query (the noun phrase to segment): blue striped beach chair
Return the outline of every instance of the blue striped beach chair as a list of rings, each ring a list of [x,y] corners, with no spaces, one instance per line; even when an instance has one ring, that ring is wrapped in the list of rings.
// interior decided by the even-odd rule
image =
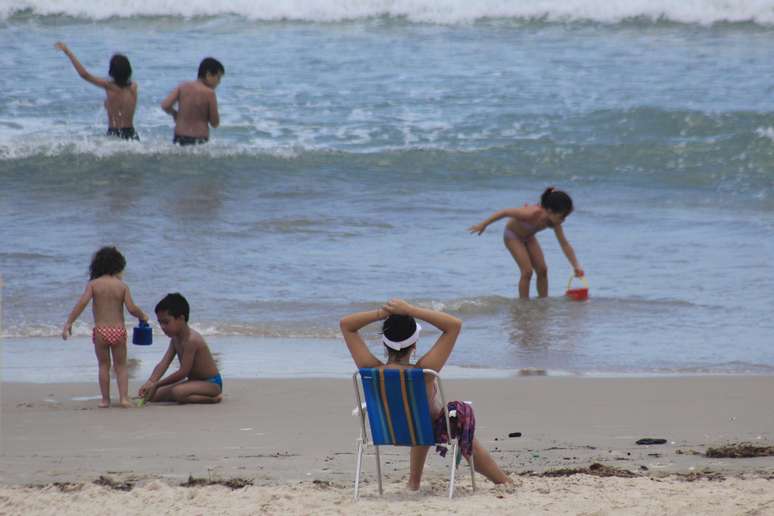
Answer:
[[[436,444],[425,382],[425,374],[433,377],[443,407],[447,431],[447,435],[451,436],[448,408],[442,388],[441,378],[435,371],[428,369],[390,369],[362,368],[353,374],[356,408],[361,424],[361,433],[356,442],[357,452],[354,491],[354,500],[358,499],[360,478],[363,462],[363,455],[369,446],[374,445],[376,459],[379,493],[383,494],[382,477],[379,447],[384,445],[399,446],[431,446]],[[452,450],[447,454],[451,461],[450,470],[449,498],[453,497],[457,462],[458,440],[454,438],[449,445]],[[471,455],[470,467],[473,490],[475,490],[474,463]],[[370,437],[366,427],[366,413],[370,424]]]

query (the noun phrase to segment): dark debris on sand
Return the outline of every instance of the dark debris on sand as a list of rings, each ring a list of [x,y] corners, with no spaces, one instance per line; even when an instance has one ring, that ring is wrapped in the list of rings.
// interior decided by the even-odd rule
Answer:
[[[736,444],[730,444],[715,448],[708,448],[705,453],[706,457],[713,458],[746,458],[770,456],[774,456],[774,446],[759,446],[748,443],[738,443]]]
[[[236,478],[224,480],[215,480],[199,478],[195,478],[190,475],[188,480],[180,485],[182,487],[193,487],[217,485],[221,485],[229,488],[233,490],[241,489],[253,485],[253,481],[246,479]]]
[[[707,471],[684,473],[676,473],[670,476],[674,478],[687,482],[692,482],[702,480],[719,481],[723,481],[727,478],[723,474],[707,470]]]
[[[112,479],[101,474],[98,479],[93,482],[94,484],[103,486],[114,490],[125,491],[130,491],[135,485],[131,482],[126,481],[122,482],[119,482]]]
[[[600,477],[620,477],[627,478],[638,477],[639,475],[628,470],[607,466],[599,463],[595,463],[586,468],[561,468],[553,470],[549,470],[542,473],[529,473],[530,476],[547,477],[565,477],[582,474]]]
[[[333,482],[326,480],[313,479],[312,484],[316,487],[322,489],[329,489],[338,487],[342,487],[340,486],[339,486]]]
[[[60,492],[66,493],[77,492],[83,489],[83,483],[61,482],[54,482],[52,485],[59,489]],[[31,487],[43,488],[48,486],[42,485],[36,485]]]

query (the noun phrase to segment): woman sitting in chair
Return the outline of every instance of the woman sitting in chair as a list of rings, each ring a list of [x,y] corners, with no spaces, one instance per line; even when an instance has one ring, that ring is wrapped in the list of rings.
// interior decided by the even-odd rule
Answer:
[[[375,310],[353,313],[343,318],[340,322],[342,334],[355,363],[358,368],[386,368],[399,369],[418,368],[429,369],[440,372],[452,352],[461,328],[462,321],[446,313],[417,307],[399,299],[392,299],[383,306]],[[474,437],[473,445],[474,469],[496,484],[511,483],[511,479],[499,468],[485,448]],[[382,319],[382,339],[387,355],[386,364],[373,355],[359,333],[359,329]],[[415,363],[411,362],[412,354],[416,353],[416,345],[421,327],[414,318],[427,322],[438,328],[442,333],[430,350]],[[430,446],[412,446],[410,454],[410,471],[408,487],[411,491],[419,488],[425,462]],[[431,412],[431,416],[434,421],[441,415],[443,408],[435,390],[435,381],[426,374],[427,391]]]

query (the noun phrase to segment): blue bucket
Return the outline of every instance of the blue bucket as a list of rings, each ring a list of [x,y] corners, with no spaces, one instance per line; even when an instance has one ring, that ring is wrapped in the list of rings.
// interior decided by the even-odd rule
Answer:
[[[152,345],[152,329],[147,321],[140,321],[139,325],[134,328],[132,342],[136,345]]]

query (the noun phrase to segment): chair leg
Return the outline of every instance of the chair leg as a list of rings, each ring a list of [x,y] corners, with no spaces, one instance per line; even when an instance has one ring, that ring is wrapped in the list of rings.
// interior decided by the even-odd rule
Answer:
[[[475,473],[474,458],[474,456],[473,452],[471,449],[471,454],[469,462],[470,468],[471,477],[472,489],[474,493],[476,489]]]
[[[356,501],[358,500],[359,490],[359,482],[362,464],[363,448],[363,443],[361,438],[358,441],[356,461],[355,486],[354,484],[354,496],[353,500]]]
[[[379,494],[382,495],[383,493],[382,477],[380,457],[379,446],[375,445],[374,447],[376,452],[376,464],[378,480]]]
[[[449,491],[449,499],[453,498],[456,476],[456,470],[457,460],[456,462],[457,445],[456,440],[451,448],[451,469]]]

